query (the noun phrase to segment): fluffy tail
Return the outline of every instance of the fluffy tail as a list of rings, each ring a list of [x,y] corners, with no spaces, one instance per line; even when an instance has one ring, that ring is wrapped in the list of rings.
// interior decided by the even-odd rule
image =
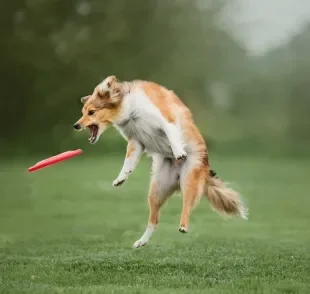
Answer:
[[[232,189],[227,186],[221,179],[217,177],[214,171],[210,170],[210,172],[206,182],[205,193],[207,198],[210,202],[213,208],[219,213],[226,216],[239,216],[244,219],[247,219],[247,209],[242,202],[238,193]]]

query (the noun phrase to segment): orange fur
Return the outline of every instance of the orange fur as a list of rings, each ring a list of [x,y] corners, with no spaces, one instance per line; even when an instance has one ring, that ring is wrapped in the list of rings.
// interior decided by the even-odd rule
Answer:
[[[129,139],[128,142],[127,149],[126,158],[127,158],[131,156],[134,151],[135,153],[136,148],[135,150],[135,147]]]
[[[134,105],[141,103],[139,115],[143,115],[141,107],[150,107],[142,123],[151,125],[154,117],[160,121],[153,128],[160,133],[158,140],[169,140],[173,157],[164,155],[165,147],[159,150],[164,150],[162,154],[153,150],[154,154],[159,153],[166,165],[166,170],[158,168],[153,175],[151,181],[148,200],[149,204],[149,211],[148,228],[142,238],[135,243],[135,248],[146,244],[159,220],[159,215],[161,207],[175,190],[181,188],[183,196],[183,206],[180,218],[180,232],[188,232],[190,214],[203,194],[208,199],[215,210],[224,215],[239,216],[246,218],[247,210],[243,205],[237,192],[230,188],[211,171],[208,156],[208,151],[204,140],[194,121],[190,110],[175,93],[156,83],[145,81],[119,82],[115,76],[110,76],[95,88],[92,94],[81,99],[83,105],[82,116],[78,122],[83,128],[93,124],[101,126],[114,124],[125,113],[131,113],[132,109],[126,112],[124,107],[130,107],[123,101],[130,92],[130,98],[135,99],[134,93],[137,93]],[[137,139],[124,136],[128,141],[126,157],[122,171],[116,181],[115,186],[121,185],[135,168],[141,152],[147,144],[150,150],[157,142],[152,140],[152,134],[147,133],[145,124],[140,130],[153,145],[145,141],[137,135]],[[181,133],[180,145],[174,145],[173,137],[178,139]],[[133,117],[126,120],[131,122],[131,128],[135,127]],[[181,148],[188,148],[188,152],[183,152]],[[177,177],[171,178],[175,173],[179,173]],[[167,183],[170,178],[173,182]],[[148,118],[151,113],[153,118]],[[91,116],[89,111],[94,112]],[[138,138],[143,142],[138,142]],[[180,152],[182,156],[178,156]]]
[[[183,207],[181,215],[180,223],[180,227],[182,231],[187,232],[188,228],[189,218],[192,210],[198,203],[203,192],[204,186],[205,185],[206,171],[202,165],[198,167],[191,170],[187,175],[186,180],[182,189],[183,197]]]
[[[167,120],[169,122],[175,122],[175,115],[173,112],[173,102],[176,102],[172,99],[171,99],[169,91],[157,84],[150,82],[145,82],[141,85],[147,95],[150,99],[153,104],[159,109],[162,114]]]
[[[149,208],[149,216],[148,225],[152,224],[155,225],[159,222],[159,215],[161,207],[162,207],[169,197],[173,194],[174,190],[175,189],[173,189],[166,191],[160,191],[160,189],[154,180],[152,180],[150,186],[148,198]]]
[[[82,127],[86,127],[90,125],[98,122],[105,125],[110,125],[118,116],[121,109],[121,105],[112,101],[109,95],[105,94],[96,87],[93,92],[93,94],[82,98],[84,101],[84,105],[82,109],[82,116],[78,122]],[[91,110],[95,111],[94,115],[90,116],[88,114]]]
[[[241,202],[239,194],[235,191],[227,186],[221,179],[214,177],[208,177],[207,182],[205,186],[205,194],[207,198],[210,202],[213,208],[221,214],[225,216],[240,216],[246,219],[247,213],[246,209]]]
[[[152,224],[156,225],[159,221],[159,212],[161,204],[158,199],[156,193],[156,185],[153,181],[153,183],[151,183],[150,188],[148,200],[149,206],[149,217],[148,224]]]

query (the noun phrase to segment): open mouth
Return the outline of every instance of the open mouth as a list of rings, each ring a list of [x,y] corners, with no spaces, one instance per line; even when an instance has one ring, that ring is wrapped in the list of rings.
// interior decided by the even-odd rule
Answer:
[[[88,126],[87,126],[90,131],[90,134],[89,141],[92,145],[93,144],[97,141],[98,137],[98,133],[99,127],[97,125],[93,124]]]

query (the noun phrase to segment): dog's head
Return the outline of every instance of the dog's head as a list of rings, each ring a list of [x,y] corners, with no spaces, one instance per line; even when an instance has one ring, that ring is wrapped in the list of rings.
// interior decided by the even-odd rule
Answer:
[[[121,84],[117,80],[116,76],[109,76],[98,85],[95,88],[92,94],[81,98],[81,101],[83,105],[82,112],[82,116],[74,125],[75,130],[82,130],[88,128],[91,134],[89,140],[92,145],[97,142],[100,136],[108,126],[112,124],[118,116],[120,111],[120,106],[123,96]]]

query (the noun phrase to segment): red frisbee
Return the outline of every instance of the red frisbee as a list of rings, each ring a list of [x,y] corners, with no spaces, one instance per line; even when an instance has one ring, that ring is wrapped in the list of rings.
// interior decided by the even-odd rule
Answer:
[[[57,163],[68,159],[78,155],[82,153],[82,150],[80,149],[76,149],[78,150],[72,150],[64,152],[54,156],[48,158],[38,162],[33,166],[29,167],[28,170],[30,172],[36,171],[37,170]]]

